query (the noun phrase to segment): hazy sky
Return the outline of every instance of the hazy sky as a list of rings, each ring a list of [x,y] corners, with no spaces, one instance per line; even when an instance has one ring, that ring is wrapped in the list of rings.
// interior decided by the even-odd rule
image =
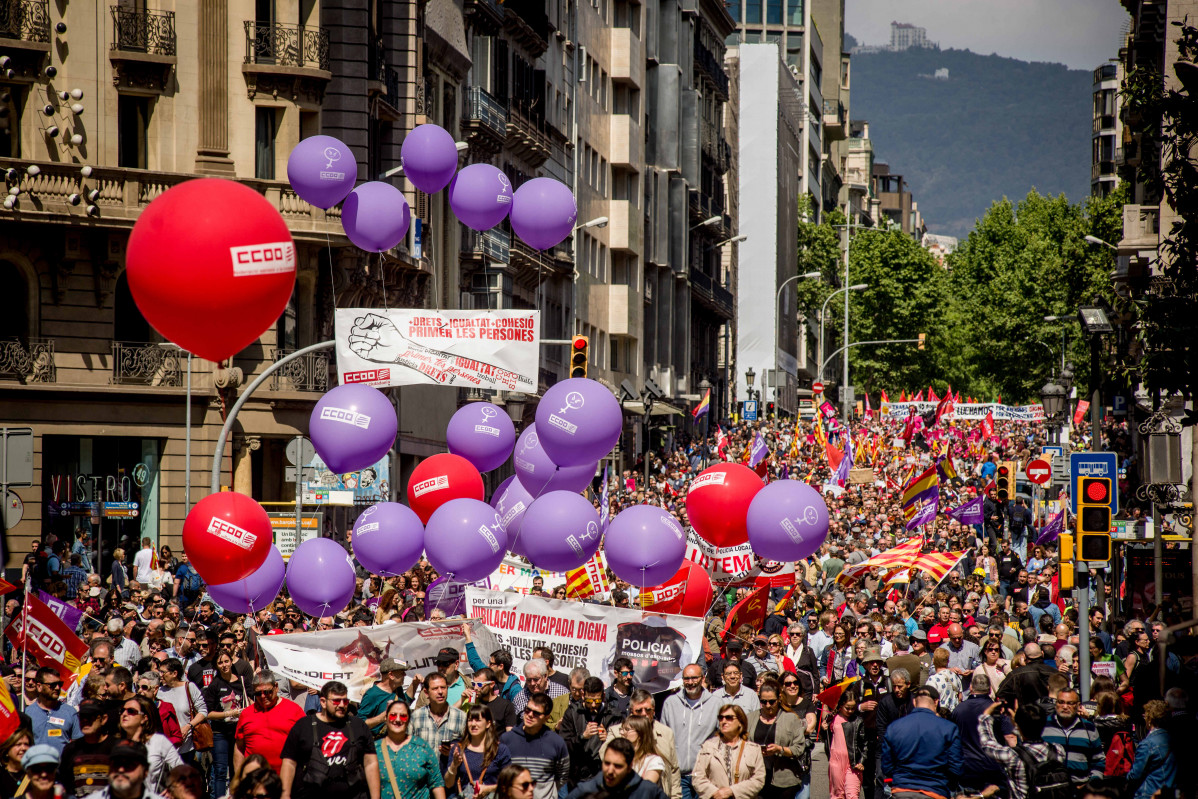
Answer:
[[[944,48],[968,49],[986,55],[993,53],[1023,60],[1061,62],[1072,68],[1090,70],[1117,54],[1120,30],[1130,19],[1117,0],[846,0],[846,30],[863,44],[876,45],[890,43],[890,21],[907,22],[926,28],[928,37]]]

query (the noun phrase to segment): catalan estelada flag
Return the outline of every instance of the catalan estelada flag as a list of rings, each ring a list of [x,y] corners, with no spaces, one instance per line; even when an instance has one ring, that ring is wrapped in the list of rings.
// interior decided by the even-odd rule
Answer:
[[[692,413],[693,418],[696,419],[708,413],[710,409],[710,403],[711,389],[708,389],[703,398],[695,408]]]

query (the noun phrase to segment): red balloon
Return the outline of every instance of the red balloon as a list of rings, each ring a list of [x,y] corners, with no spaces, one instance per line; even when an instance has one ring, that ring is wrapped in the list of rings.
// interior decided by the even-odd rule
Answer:
[[[425,525],[436,509],[449,500],[463,498],[484,501],[484,486],[479,470],[463,457],[447,453],[441,453],[425,459],[416,466],[409,480],[407,491],[408,504]]]
[[[747,542],[748,536],[746,524],[748,508],[753,498],[765,485],[753,470],[742,464],[721,463],[704,470],[690,484],[686,499],[686,507],[691,526],[706,540],[717,547],[729,547]]]
[[[182,535],[184,548],[192,564],[206,583],[217,585],[244,579],[252,574],[264,563],[272,547],[273,533],[270,519],[262,506],[249,496],[235,492],[220,492],[201,499],[186,516]]]
[[[143,316],[162,336],[194,354],[213,361],[228,359],[257,340],[282,314],[292,294],[296,273],[296,248],[282,216],[269,201],[249,187],[230,180],[207,178],[186,181],[159,195],[142,211],[129,237],[126,259],[129,289]]]
[[[698,617],[704,617],[712,606],[715,594],[708,572],[700,565],[689,560],[684,560],[682,565],[672,578],[662,585],[645,590],[649,594],[661,597],[661,601],[646,605],[645,610]]]

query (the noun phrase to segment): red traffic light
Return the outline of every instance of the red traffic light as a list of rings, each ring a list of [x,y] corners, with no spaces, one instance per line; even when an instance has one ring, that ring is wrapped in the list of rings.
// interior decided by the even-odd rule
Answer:
[[[582,350],[586,348],[588,342],[585,337],[575,337],[572,345],[575,350]]]
[[[997,475],[1004,478],[1009,476],[1009,470],[1007,466],[1003,465],[998,467],[997,471]]]
[[[1095,503],[1109,503],[1111,491],[1110,481],[1109,478],[1090,478],[1082,480],[1081,495],[1085,501]]]

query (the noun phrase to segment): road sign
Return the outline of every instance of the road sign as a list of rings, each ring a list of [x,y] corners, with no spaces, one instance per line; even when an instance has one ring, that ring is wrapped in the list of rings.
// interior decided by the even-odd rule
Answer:
[[[10,529],[16,526],[21,520],[23,516],[23,502],[15,492],[8,491],[5,497],[4,506],[4,511],[5,529]]]
[[[758,402],[755,400],[746,400],[744,403],[744,409],[743,416],[746,421],[756,421],[758,418]]]
[[[302,437],[297,437],[290,440],[285,447],[285,456],[288,463],[292,465],[301,464],[307,465],[311,462],[315,454],[315,450],[309,439]],[[294,482],[294,480],[289,480],[289,482]]]
[[[1079,453],[1075,452],[1070,455],[1070,473],[1069,486],[1071,513],[1077,515],[1077,505],[1076,488],[1079,477],[1105,477],[1111,479],[1113,487],[1117,486],[1118,477],[1117,470],[1118,466],[1116,453],[1108,452],[1101,452],[1097,453],[1089,452]],[[1115,487],[1111,492],[1111,511],[1112,515],[1118,512],[1118,491]]]
[[[1128,402],[1127,397],[1122,394],[1116,394],[1111,397],[1112,414],[1116,416],[1123,416],[1127,414]]]
[[[286,483],[295,483],[298,475],[302,481],[311,481],[315,475],[315,468],[310,466],[299,467],[293,466],[288,466],[284,468],[285,473],[284,478]]]
[[[1056,458],[1063,458],[1065,454],[1063,445],[1043,445],[1041,448],[1041,453],[1046,454],[1051,453]]]
[[[0,448],[3,452],[0,458],[0,480],[6,487],[32,487],[34,474],[33,469],[33,428],[0,428]]]
[[[1049,461],[1042,459],[1034,459],[1028,463],[1026,469],[1027,477],[1032,482],[1038,485],[1042,486],[1047,484],[1051,478],[1052,474],[1052,467]]]
[[[824,389],[824,383],[816,381],[812,385],[812,389],[813,393],[818,394],[823,393]]]

